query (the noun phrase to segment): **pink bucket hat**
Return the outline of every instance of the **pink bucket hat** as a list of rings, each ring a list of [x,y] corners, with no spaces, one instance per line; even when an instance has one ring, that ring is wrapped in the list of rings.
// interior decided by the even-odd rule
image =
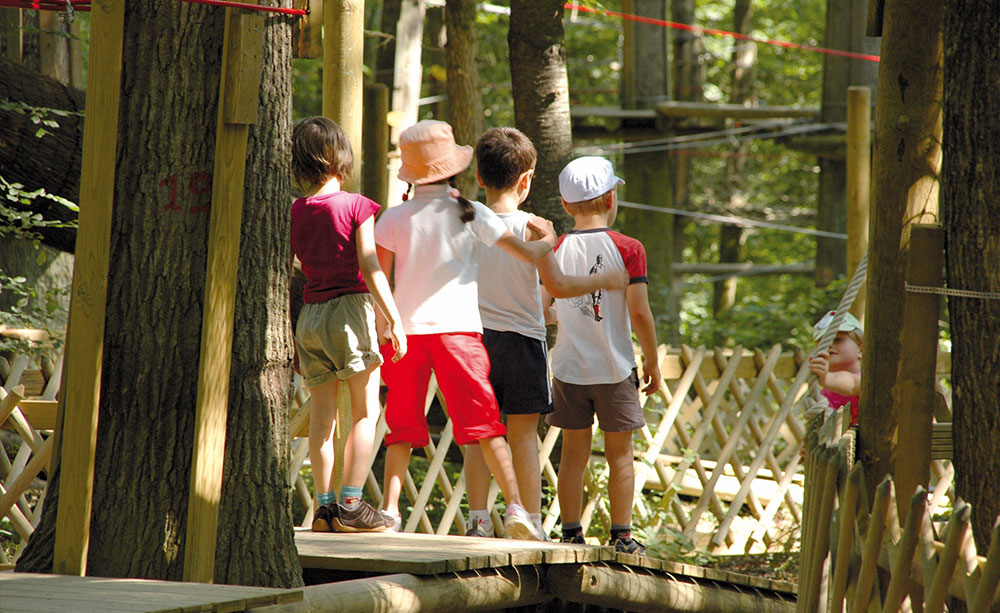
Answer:
[[[399,179],[410,184],[421,185],[432,183],[454,176],[467,168],[473,156],[473,146],[458,146],[455,142],[452,128],[448,123],[434,120],[423,120],[401,132],[399,139],[399,146],[401,154],[401,167],[398,174]]]

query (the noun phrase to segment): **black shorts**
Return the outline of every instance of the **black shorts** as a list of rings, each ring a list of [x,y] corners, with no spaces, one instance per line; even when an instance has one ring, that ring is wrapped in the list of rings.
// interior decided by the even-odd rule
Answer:
[[[489,379],[501,411],[505,414],[547,414],[553,410],[552,399],[547,360],[547,348],[545,342],[514,332],[503,332],[486,329],[483,334],[483,343],[488,353],[491,365]]]

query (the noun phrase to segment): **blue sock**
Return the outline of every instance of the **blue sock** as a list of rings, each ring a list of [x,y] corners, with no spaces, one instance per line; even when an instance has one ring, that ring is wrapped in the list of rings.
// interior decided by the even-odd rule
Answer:
[[[319,505],[322,506],[329,504],[337,503],[337,496],[335,491],[331,491],[329,492],[324,492],[318,493],[317,497]]]
[[[362,497],[362,487],[346,486],[341,487],[341,499],[343,500],[342,505],[348,510],[354,510],[360,505]]]

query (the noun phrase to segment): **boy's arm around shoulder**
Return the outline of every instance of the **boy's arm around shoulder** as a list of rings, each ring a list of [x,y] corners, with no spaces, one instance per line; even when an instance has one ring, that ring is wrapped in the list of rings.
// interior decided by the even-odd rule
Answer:
[[[643,359],[641,368],[642,372],[643,392],[648,395],[655,393],[660,388],[661,376],[658,361],[658,356],[655,323],[648,301],[648,291],[647,284],[639,281],[628,286],[626,290],[626,301],[632,328],[638,340]]]

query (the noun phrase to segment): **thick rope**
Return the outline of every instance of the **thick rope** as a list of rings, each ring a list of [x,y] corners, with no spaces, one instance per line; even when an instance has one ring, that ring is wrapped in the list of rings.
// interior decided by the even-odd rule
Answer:
[[[868,253],[866,251],[859,263],[845,291],[835,312],[833,320],[827,328],[814,350],[808,354],[810,358],[828,350],[836,336],[842,323],[861,288],[864,283],[867,272]],[[810,391],[805,400],[805,417],[809,419],[826,411],[829,407],[827,400],[820,395],[815,373],[810,373],[808,380]]]

